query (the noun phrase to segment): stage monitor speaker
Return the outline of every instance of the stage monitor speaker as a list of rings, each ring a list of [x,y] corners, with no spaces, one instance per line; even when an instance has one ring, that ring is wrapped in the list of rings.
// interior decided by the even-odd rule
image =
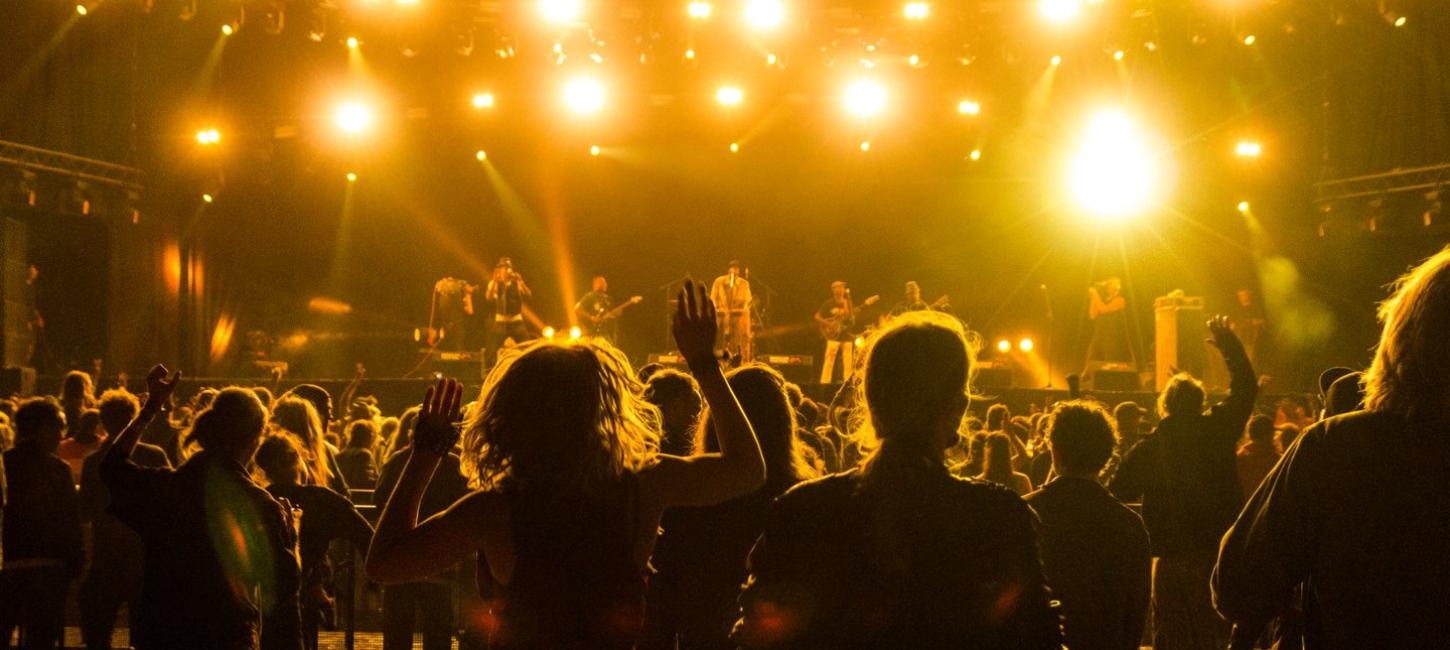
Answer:
[[[1202,297],[1189,297],[1176,293],[1155,299],[1155,388],[1160,391],[1177,370],[1203,378],[1206,370],[1203,336],[1204,332],[1204,301]]]
[[[1012,388],[1012,372],[1010,368],[1002,367],[985,367],[978,370],[974,383],[977,391],[990,395],[995,395],[1000,392],[1006,391]]]
[[[446,352],[434,351],[429,361],[430,371],[448,376],[463,379],[474,377],[481,379],[486,378],[485,354],[481,352]]]
[[[814,357],[810,355],[791,355],[769,354],[757,356],[756,361],[766,364],[780,372],[786,380],[799,385],[803,385],[817,382],[819,377],[814,366]]]
[[[1135,392],[1141,390],[1141,386],[1138,374],[1135,370],[1109,369],[1097,369],[1092,372],[1090,376],[1091,389],[1095,391],[1116,392]]]

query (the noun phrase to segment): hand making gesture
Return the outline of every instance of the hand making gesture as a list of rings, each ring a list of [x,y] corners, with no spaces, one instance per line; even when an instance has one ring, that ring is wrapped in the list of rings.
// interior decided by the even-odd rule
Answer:
[[[708,298],[705,287],[696,283],[692,280],[686,278],[677,297],[677,308],[673,323],[673,335],[681,354],[691,366],[700,363],[715,363],[715,345],[718,329],[714,304]]]
[[[146,378],[147,396],[145,407],[153,413],[168,403],[181,378],[181,372],[178,370],[173,373],[162,364],[158,364],[151,369]]]
[[[455,423],[460,421],[462,386],[456,379],[444,378],[438,381],[436,385],[428,388],[421,406],[413,435],[413,442],[415,449],[423,449],[436,453],[441,456],[448,454],[452,450],[460,435]]]

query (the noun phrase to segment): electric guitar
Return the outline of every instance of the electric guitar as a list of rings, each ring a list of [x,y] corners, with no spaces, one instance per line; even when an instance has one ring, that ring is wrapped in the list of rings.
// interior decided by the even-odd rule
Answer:
[[[879,301],[880,295],[874,295],[867,298],[861,303],[847,310],[842,310],[835,314],[824,322],[818,322],[818,328],[822,337],[828,341],[835,340],[841,335],[853,324],[855,319],[863,309],[872,305]]]
[[[597,316],[590,317],[587,329],[596,331],[609,321],[618,317],[628,308],[643,301],[643,296],[636,295],[607,311]]]

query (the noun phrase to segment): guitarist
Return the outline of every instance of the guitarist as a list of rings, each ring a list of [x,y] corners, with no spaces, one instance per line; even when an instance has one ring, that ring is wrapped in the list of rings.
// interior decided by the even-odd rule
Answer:
[[[636,296],[617,306],[608,292],[608,282],[604,276],[594,276],[591,283],[591,290],[579,299],[573,307],[582,330],[587,336],[604,338],[611,341],[615,341],[617,334],[617,317],[626,307],[638,303],[642,298]]]
[[[952,313],[947,297],[943,296],[932,303],[926,303],[922,298],[921,289],[916,281],[908,281],[905,285],[904,298],[903,302],[899,303],[891,310],[890,315],[895,316],[914,311],[940,311],[948,314]]]
[[[855,319],[861,309],[872,304],[878,300],[880,296],[871,296],[860,307],[853,304],[849,288],[844,281],[835,281],[830,285],[831,297],[823,303],[814,316],[826,344],[820,383],[826,384],[831,382],[837,355],[841,354],[843,361],[843,380],[848,379],[854,370],[855,333],[854,328]]]

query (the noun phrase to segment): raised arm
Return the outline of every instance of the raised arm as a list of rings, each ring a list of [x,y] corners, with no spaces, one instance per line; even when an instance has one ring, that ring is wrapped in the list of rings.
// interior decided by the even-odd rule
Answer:
[[[478,509],[490,495],[479,493],[462,500],[419,525],[418,516],[422,500],[438,466],[457,440],[459,432],[453,427],[460,414],[462,387],[456,380],[443,379],[427,390],[414,431],[411,452],[400,477],[385,505],[367,554],[366,571],[370,581],[392,583],[416,580],[438,573],[479,548],[482,537],[483,512]]]
[[[1245,349],[1238,337],[1231,328],[1227,317],[1220,315],[1212,318],[1207,324],[1212,337],[1209,341],[1222,355],[1230,375],[1230,391],[1228,396],[1211,410],[1211,417],[1224,420],[1223,432],[1237,440],[1244,426],[1252,414],[1258,390],[1257,379]]]
[[[170,373],[163,365],[157,364],[149,373],[146,379],[148,389],[147,398],[137,415],[118,436],[102,460],[101,470],[104,476],[108,468],[113,468],[129,461],[142,433],[167,402],[180,380],[181,372]]]
[[[765,464],[756,435],[726,380],[713,350],[717,331],[715,310],[703,287],[687,279],[679,295],[673,331],[678,346],[699,386],[709,408],[721,452],[684,457],[661,455],[658,463],[646,472],[644,486],[655,491],[660,501],[666,505],[704,505],[716,503],[747,493],[765,482]]]

